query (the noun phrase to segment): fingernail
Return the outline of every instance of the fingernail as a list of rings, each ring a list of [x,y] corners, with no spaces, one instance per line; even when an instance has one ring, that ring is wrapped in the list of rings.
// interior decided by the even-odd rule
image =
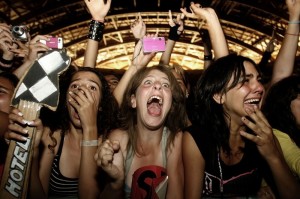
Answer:
[[[26,137],[22,137],[20,138],[24,141],[27,141],[27,138]]]
[[[22,121],[23,123],[29,125],[33,124],[33,121],[23,120]]]
[[[27,121],[27,125],[31,125],[35,122],[32,121]]]
[[[29,129],[28,131],[28,129],[24,129],[23,132],[27,134],[28,134]]]
[[[19,117],[20,116],[23,116],[23,113],[22,112],[18,112]]]

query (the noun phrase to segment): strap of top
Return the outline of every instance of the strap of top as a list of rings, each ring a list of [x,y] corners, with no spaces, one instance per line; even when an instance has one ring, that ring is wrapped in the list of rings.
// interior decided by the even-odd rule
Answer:
[[[59,156],[60,158],[62,151],[63,145],[65,133],[61,133],[61,138],[58,150],[57,152],[57,156]]]
[[[170,131],[169,133],[169,131],[167,127],[164,127],[162,136],[161,145],[163,160],[163,167],[166,168],[167,164],[167,143]],[[129,147],[129,149],[127,153],[127,157],[125,161],[125,175],[126,177],[129,171],[133,160],[134,154],[132,148],[133,147]]]

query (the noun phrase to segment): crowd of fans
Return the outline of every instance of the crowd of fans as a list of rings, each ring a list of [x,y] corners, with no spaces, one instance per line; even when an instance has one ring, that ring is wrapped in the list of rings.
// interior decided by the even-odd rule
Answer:
[[[203,7],[198,3],[191,3],[189,11],[185,8],[179,8],[182,13],[174,17],[170,10],[168,20],[170,28],[168,37],[158,65],[147,67],[157,52],[143,53],[143,38],[156,38],[158,34],[149,34],[140,13],[130,27],[136,42],[131,64],[122,76],[114,74],[103,74],[99,68],[95,68],[97,53],[105,28],[105,18],[109,12],[112,0],[84,0],[91,17],[83,67],[70,65],[59,77],[59,101],[56,111],[43,106],[39,118],[29,121],[24,115],[21,110],[10,104],[16,89],[28,69],[52,49],[40,40],[50,40],[51,35],[37,35],[32,39],[25,26],[13,27],[9,24],[0,23],[0,176],[3,184],[3,172],[6,162],[8,148],[12,142],[26,143],[28,135],[27,127],[34,127],[36,132],[33,138],[32,158],[28,183],[28,198],[161,198],[175,199],[180,198],[192,199],[205,198],[272,198],[293,199],[300,198],[300,74],[294,71],[294,67],[299,38],[300,10],[300,0],[286,0],[289,16],[289,20],[283,42],[273,65],[271,77],[264,79],[264,68],[274,48],[274,40],[271,39],[260,63],[256,63],[249,58],[230,52],[217,14],[213,8]],[[195,86],[191,87],[187,73],[180,65],[170,64],[173,48],[180,37],[184,36],[184,17],[205,20],[207,29],[199,30],[204,44],[204,69]],[[20,29],[25,30],[20,34],[16,34]],[[0,189],[0,196],[6,190]]]

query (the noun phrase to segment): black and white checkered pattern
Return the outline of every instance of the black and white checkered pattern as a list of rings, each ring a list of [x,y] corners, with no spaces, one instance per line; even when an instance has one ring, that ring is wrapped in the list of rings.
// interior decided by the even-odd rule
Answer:
[[[12,105],[15,105],[19,103],[20,99],[43,104],[49,107],[56,108],[58,103],[59,95],[59,82],[58,77],[60,73],[67,69],[70,64],[70,59],[64,51],[58,50],[52,50],[47,53],[41,57],[36,61],[33,64],[21,80],[16,89],[15,95],[12,101]]]

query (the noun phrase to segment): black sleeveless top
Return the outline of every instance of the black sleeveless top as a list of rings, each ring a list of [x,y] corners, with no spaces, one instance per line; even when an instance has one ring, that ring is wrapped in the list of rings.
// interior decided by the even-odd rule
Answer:
[[[62,175],[59,168],[59,164],[63,146],[64,140],[64,134],[62,134],[62,136],[58,151],[55,157],[53,162],[52,167],[50,178],[49,189],[49,196],[74,196],[78,197],[78,178],[68,178]]]
[[[185,129],[185,130],[191,134],[200,151],[202,155],[205,160],[205,171],[203,189],[203,196],[206,197],[218,198],[237,197],[251,197],[256,196],[258,191],[261,186],[262,179],[265,175],[269,176],[270,171],[265,173],[266,169],[266,162],[262,158],[257,149],[255,145],[249,142],[246,142],[244,154],[240,162],[234,165],[225,165],[223,161],[220,159],[220,155],[210,135],[206,133],[201,132],[199,128],[195,126],[191,126]],[[270,179],[265,179],[268,181]]]

